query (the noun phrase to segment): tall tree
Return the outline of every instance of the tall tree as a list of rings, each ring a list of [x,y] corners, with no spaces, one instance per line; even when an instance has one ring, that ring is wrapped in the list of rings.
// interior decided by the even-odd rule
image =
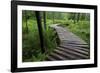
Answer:
[[[80,13],[76,13],[76,21],[78,22],[80,19]]]
[[[53,20],[53,25],[55,23],[54,18],[55,20],[55,14],[56,13],[52,12]]]
[[[44,28],[46,31],[46,12],[44,10],[43,14],[44,24]]]
[[[73,13],[73,17],[74,23],[74,25],[76,21],[75,17],[75,13]]]
[[[39,33],[40,38],[41,48],[42,53],[46,52],[45,51],[44,44],[43,36],[43,34],[42,30],[43,32],[42,27],[41,16],[39,11],[35,11],[37,21]]]
[[[26,31],[28,34],[28,18],[27,11],[25,11],[25,15],[26,27]]]

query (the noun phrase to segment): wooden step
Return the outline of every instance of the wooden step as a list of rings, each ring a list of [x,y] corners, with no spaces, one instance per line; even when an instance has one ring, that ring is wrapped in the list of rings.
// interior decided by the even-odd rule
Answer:
[[[68,60],[68,58],[66,57],[61,56],[61,55],[54,52],[53,52],[49,55],[51,56],[57,60]]]
[[[79,59],[79,57],[74,55],[70,53],[68,53],[62,50],[56,49],[53,51],[61,56],[66,57],[68,59],[72,60]]]
[[[74,41],[64,40],[60,42],[63,44],[71,44],[82,47],[87,47],[88,49],[89,45],[87,44],[85,44],[78,41]]]
[[[49,61],[55,61],[57,60],[53,57],[49,55],[50,56],[47,56],[46,60]]]
[[[89,55],[89,52],[81,50],[83,49],[81,48],[75,47],[67,45],[60,45],[60,47],[68,49],[76,52],[81,53],[85,55]]]
[[[80,45],[81,46],[74,44],[68,44],[64,43],[66,44],[62,43],[64,44],[61,43],[61,45],[68,46],[70,46],[76,49],[79,49],[83,51],[89,52],[90,50],[90,49],[84,46]]]
[[[89,55],[85,55],[79,52],[74,51],[66,48],[60,47],[58,47],[56,48],[62,51],[65,51],[66,53],[71,54],[75,56],[76,56],[81,59],[85,59],[89,58]]]

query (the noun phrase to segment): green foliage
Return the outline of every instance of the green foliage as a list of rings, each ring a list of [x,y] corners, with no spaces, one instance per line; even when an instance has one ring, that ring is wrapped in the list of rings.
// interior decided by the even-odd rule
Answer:
[[[90,31],[89,27],[90,29],[90,25],[89,21],[80,21],[75,24],[69,24],[71,25],[67,27],[71,30],[69,31],[71,31],[77,35],[89,44],[90,44]]]
[[[78,36],[82,39],[89,44],[90,44],[90,22],[88,21],[81,21],[74,23],[74,20],[69,20],[60,22],[58,22],[62,25],[60,26],[63,26],[67,28],[72,32]]]
[[[25,26],[26,22],[25,22],[23,18],[23,22],[22,29],[23,34],[22,38],[23,38],[22,42],[23,54],[23,62],[39,61],[45,60],[45,59],[47,56],[55,47],[56,49],[56,40],[54,40],[55,37],[56,39],[55,34],[52,29],[48,28],[46,29],[48,30],[44,30],[43,28],[44,45],[45,44],[46,53],[48,53],[48,54],[42,53],[41,54],[42,50],[41,52],[40,41],[40,39],[37,25],[37,21],[34,19],[31,18],[27,20],[29,21],[27,23],[28,23],[29,33],[26,33],[26,24]]]
[[[44,46],[46,52],[44,53],[42,53],[40,45],[40,40],[39,33],[37,25],[37,21],[36,19],[35,12],[33,11],[29,11],[23,10],[22,13],[22,40],[23,58],[22,56],[23,62],[43,61],[45,60],[45,59],[48,55],[50,53],[57,47],[58,43],[59,42],[58,37],[55,31],[49,27],[49,25],[54,24],[59,24],[64,27],[69,29],[72,32],[81,38],[89,44],[90,44],[90,15],[87,13],[72,13],[56,12],[46,12],[46,25],[47,29],[45,31],[44,27],[43,16],[43,12],[41,12],[41,18],[42,22],[43,34]],[[27,19],[27,25],[29,26],[26,26],[26,17]],[[29,32],[27,34],[27,30],[26,27],[27,27]]]
[[[54,48],[55,49],[57,45],[57,44],[56,40],[57,36],[53,29],[49,28],[46,30],[44,30],[44,39],[45,47],[48,53],[52,52]]]
[[[23,58],[24,56],[23,61],[38,61],[45,60],[46,56],[45,54],[41,53],[41,49],[39,40],[39,36],[37,31],[33,31],[35,32],[31,32],[27,34],[26,33],[26,38],[24,33],[23,42]],[[55,48],[56,48],[56,41],[54,35],[55,35],[51,29],[47,29],[49,30],[46,30],[46,33],[44,30],[44,38],[46,53],[50,54],[49,53]]]
[[[23,60],[26,58],[27,59],[27,58],[30,59],[33,56],[34,53],[34,56],[37,56],[39,52],[40,53],[41,51],[40,49],[42,48],[40,47],[39,36],[37,31],[31,32],[27,34],[23,34],[23,57],[25,57]],[[34,33],[35,32],[35,33]]]

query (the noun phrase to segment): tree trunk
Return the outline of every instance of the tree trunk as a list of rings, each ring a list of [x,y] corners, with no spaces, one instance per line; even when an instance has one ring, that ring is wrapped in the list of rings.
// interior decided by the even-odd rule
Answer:
[[[46,12],[43,12],[43,16],[44,22],[44,28],[46,31]]]
[[[41,19],[40,12],[39,11],[35,11],[36,15],[36,16],[38,27],[40,39],[41,47],[42,54],[43,53],[45,52],[44,45],[43,34],[42,30],[43,32],[42,27]]]
[[[25,10],[25,14],[26,26],[26,31],[28,34],[28,23],[27,14]]]
[[[55,23],[54,18],[54,12],[52,13],[53,19],[53,25]]]
[[[79,21],[80,17],[80,13],[78,13],[77,16],[77,23]]]
[[[76,20],[75,17],[75,13],[73,13],[74,17],[73,19],[74,21],[74,25]]]

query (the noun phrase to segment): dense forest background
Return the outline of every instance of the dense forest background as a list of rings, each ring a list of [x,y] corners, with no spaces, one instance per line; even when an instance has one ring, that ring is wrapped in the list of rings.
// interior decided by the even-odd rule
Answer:
[[[89,44],[90,44],[90,14],[88,13],[80,13],[64,12],[47,12],[41,11],[40,14],[42,30],[40,31],[43,31],[43,38],[45,46],[44,49],[45,47],[46,52],[44,53],[41,52],[41,48],[40,44],[41,46],[39,35],[38,27],[35,11],[23,10],[22,13],[22,38],[23,58],[23,62],[40,61],[44,61],[47,55],[58,45],[57,40],[57,38],[59,37],[55,36],[55,31],[49,28],[50,25],[53,24],[58,24],[65,28],[67,28],[76,35],[80,37],[82,39]]]

